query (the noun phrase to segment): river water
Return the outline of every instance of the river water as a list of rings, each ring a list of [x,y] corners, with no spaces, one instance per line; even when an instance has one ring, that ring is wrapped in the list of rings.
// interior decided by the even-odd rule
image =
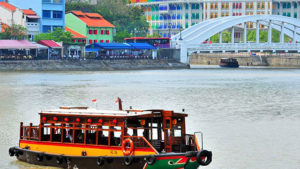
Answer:
[[[19,122],[38,124],[38,114],[39,110],[52,109],[61,106],[85,106],[96,107],[90,100],[98,98],[97,109],[118,109],[114,102],[120,96],[124,102],[123,107],[129,107],[147,109],[160,108],[180,111],[184,108],[189,117],[187,119],[187,132],[192,133],[196,131],[204,131],[204,148],[213,151],[213,161],[210,166],[200,168],[215,169],[300,169],[300,69],[292,69],[242,68],[238,69],[200,68],[201,69],[181,70],[122,71],[104,72],[23,72],[0,72],[0,168],[14,168],[18,169],[37,168],[45,168],[24,163],[8,156],[8,147],[18,145],[19,129]]]

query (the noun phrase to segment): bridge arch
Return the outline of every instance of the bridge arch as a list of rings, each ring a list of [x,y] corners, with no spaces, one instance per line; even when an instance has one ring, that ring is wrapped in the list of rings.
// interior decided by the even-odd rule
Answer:
[[[268,43],[272,45],[272,29],[280,31],[280,43],[284,43],[284,34],[292,38],[294,44],[298,41],[300,41],[300,20],[289,17],[276,15],[249,15],[247,16],[232,16],[213,19],[207,20],[191,27],[187,29],[176,35],[171,39],[173,47],[181,47],[181,62],[187,63],[188,61],[187,51],[192,48],[195,49],[199,48],[199,46],[203,46],[203,41],[205,41],[214,35],[221,32],[225,30],[231,29],[233,30],[232,35],[234,32],[234,26],[239,25],[244,25],[244,32],[247,32],[247,27],[245,23],[249,23],[250,22],[255,23],[260,25],[264,25],[268,27]],[[247,38],[247,34],[244,34],[244,38]],[[259,43],[259,40],[256,39],[256,43]],[[259,30],[258,26],[255,30]],[[266,44],[265,47],[269,48]],[[257,36],[259,39],[259,33]],[[248,43],[245,40],[244,43]],[[247,45],[249,46],[251,51],[251,46]],[[297,47],[298,45],[293,45]]]

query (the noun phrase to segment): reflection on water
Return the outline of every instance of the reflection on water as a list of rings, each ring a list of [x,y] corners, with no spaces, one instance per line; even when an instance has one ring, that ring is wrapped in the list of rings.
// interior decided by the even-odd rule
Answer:
[[[44,168],[20,162],[8,156],[8,147],[18,145],[19,129],[19,122],[23,121],[26,125],[30,122],[38,123],[38,112],[43,109],[50,109],[65,105],[70,106],[94,106],[91,101],[94,97],[98,99],[97,105],[99,109],[117,109],[114,101],[119,95],[124,101],[124,107],[143,108],[141,109],[157,108],[172,109],[180,111],[184,108],[189,115],[187,122],[187,131],[191,133],[197,131],[204,131],[204,147],[213,151],[213,163],[206,169],[252,169],[256,168],[271,169],[300,169],[300,113],[300,70],[294,69],[216,69],[206,68],[204,69],[157,71],[131,71],[109,72],[41,72],[37,73],[31,72],[20,73],[14,72],[0,72],[0,79],[0,149],[1,155],[0,162],[1,168]]]

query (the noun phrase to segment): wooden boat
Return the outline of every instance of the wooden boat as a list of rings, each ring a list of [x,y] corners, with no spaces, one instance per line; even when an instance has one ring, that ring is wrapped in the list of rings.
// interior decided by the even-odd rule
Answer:
[[[202,140],[202,133],[186,134],[185,119],[188,114],[165,110],[122,110],[122,102],[118,97],[119,111],[110,111],[91,109],[84,107],[61,107],[56,110],[42,111],[39,113],[40,117],[40,124],[35,126],[30,123],[28,127],[20,123],[20,135],[19,146],[9,148],[9,156],[16,156],[18,160],[38,165],[53,166],[63,168],[77,168],[84,169],[95,168],[116,169],[156,169],[160,168],[169,169],[197,169],[199,165],[206,166],[212,161],[212,152],[203,149]]]
[[[239,67],[239,63],[238,63],[237,59],[233,58],[222,58],[220,61],[220,62],[219,66],[222,67],[237,68]]]

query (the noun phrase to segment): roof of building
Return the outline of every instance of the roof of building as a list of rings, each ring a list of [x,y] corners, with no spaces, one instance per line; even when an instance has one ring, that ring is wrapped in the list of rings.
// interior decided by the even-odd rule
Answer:
[[[36,15],[36,14],[33,10],[29,9],[22,9],[23,13],[26,15]]]
[[[2,6],[7,9],[11,11],[15,11],[17,8],[16,7],[12,5],[7,2],[0,2],[0,6]]]
[[[78,39],[82,39],[87,38],[87,37],[71,29],[67,27],[65,27],[65,30],[69,32],[73,35],[72,38]]]
[[[87,26],[92,27],[115,27],[115,26],[106,20],[100,15],[97,13],[85,13],[81,11],[71,11],[71,13],[84,22]]]
[[[27,40],[0,40],[0,49],[35,49],[38,47]]]
[[[40,40],[39,42],[38,40],[38,44],[40,44],[48,47],[55,48],[61,48],[63,47],[54,41],[52,40]]]

